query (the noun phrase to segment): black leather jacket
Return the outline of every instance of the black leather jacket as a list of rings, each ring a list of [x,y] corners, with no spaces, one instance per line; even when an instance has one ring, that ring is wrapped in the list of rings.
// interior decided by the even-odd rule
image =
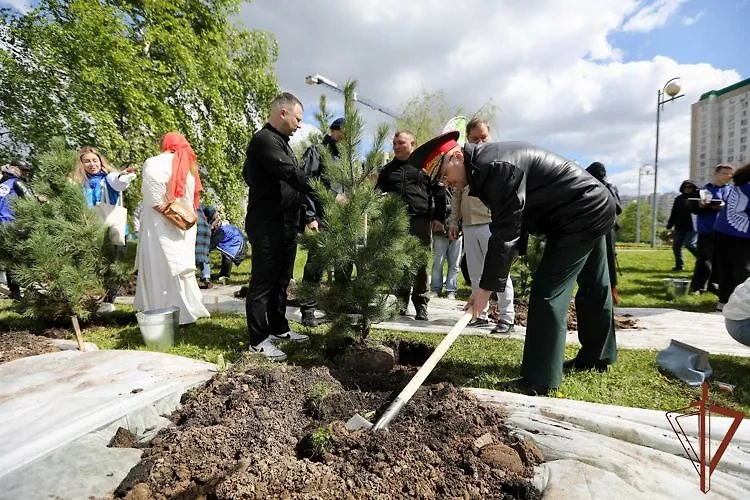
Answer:
[[[500,142],[496,143],[467,144],[464,148],[470,194],[477,197],[490,208],[492,219],[490,226],[491,232],[480,287],[487,290],[503,291],[521,231],[547,236],[548,244],[565,245],[593,240],[606,234],[613,228],[615,220],[615,201],[605,186],[575,164],[558,155],[527,143],[517,142]]]
[[[288,143],[290,138],[283,135],[267,123],[262,129],[254,134],[247,148],[247,155],[243,168],[243,177],[249,188],[249,198],[246,219],[246,229],[249,233],[267,223],[275,224],[279,223],[295,227],[299,226],[301,210],[303,206],[304,196],[312,192],[306,175],[298,166],[295,155]]]
[[[431,217],[432,211],[434,186],[430,184],[429,180],[422,170],[413,166],[406,161],[394,158],[382,168],[378,177],[376,187],[385,193],[392,193],[400,197],[407,206],[407,211],[410,217],[422,217],[427,218]]]

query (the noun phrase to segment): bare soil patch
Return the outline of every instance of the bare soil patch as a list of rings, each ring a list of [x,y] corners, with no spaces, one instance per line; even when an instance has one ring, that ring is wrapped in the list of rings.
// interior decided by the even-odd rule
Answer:
[[[619,330],[624,329],[641,329],[636,319],[628,315],[624,315],[614,314],[615,328]],[[515,300],[515,324],[526,327],[528,311],[528,302],[524,300]],[[567,327],[568,331],[577,331],[577,321],[575,304],[571,301],[568,311]]]
[[[8,362],[20,358],[58,351],[59,349],[47,338],[24,331],[12,331],[10,332],[0,332],[0,364]]]
[[[374,498],[540,498],[540,492],[529,482],[534,466],[544,460],[536,444],[511,435],[498,408],[481,405],[473,396],[448,383],[422,387],[386,432],[347,431],[343,423],[357,411],[373,421],[408,380],[409,372],[362,376],[350,372],[333,375],[325,368],[308,369],[284,366],[253,366],[219,373],[184,401],[184,407],[170,416],[175,425],[160,431],[115,494],[129,498],[307,498],[311,499]]]

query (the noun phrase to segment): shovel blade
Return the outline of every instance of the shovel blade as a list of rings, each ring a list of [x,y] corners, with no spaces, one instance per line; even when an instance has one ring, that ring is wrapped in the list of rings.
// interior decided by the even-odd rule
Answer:
[[[366,429],[368,430],[372,428],[373,424],[369,421],[360,415],[357,413],[346,422],[345,426],[347,430],[352,431],[362,429]]]

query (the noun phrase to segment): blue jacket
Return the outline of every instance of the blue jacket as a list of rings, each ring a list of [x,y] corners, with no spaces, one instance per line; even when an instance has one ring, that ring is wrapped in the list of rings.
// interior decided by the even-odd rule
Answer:
[[[247,257],[247,240],[241,230],[235,226],[227,222],[223,222],[213,231],[211,239],[211,247],[216,248],[223,254],[230,258],[235,264],[239,264]]]
[[[716,220],[713,230],[728,236],[739,238],[750,239],[750,202],[750,183],[732,186],[727,192],[726,203]]]
[[[93,207],[108,200],[110,204],[114,205],[118,204],[121,193],[113,188],[108,178],[108,173],[102,172],[92,175],[87,174],[83,187],[84,196],[88,206]]]
[[[696,230],[698,234],[705,235],[712,234],[714,230],[714,225],[720,211],[710,206],[702,208],[698,205],[698,202],[694,202],[691,207],[691,211],[697,215],[696,220]],[[731,185],[717,186],[709,182],[702,188],[711,192],[713,199],[720,199],[726,202],[726,197],[731,189]]]

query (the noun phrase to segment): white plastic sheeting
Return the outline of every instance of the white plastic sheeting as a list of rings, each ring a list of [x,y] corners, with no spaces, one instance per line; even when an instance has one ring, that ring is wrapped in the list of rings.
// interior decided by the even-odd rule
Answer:
[[[179,405],[180,396],[189,388],[211,377],[216,367],[209,363],[167,354],[141,351],[95,351],[89,352],[63,351],[19,359],[0,366],[0,498],[21,498],[34,493],[70,498],[105,494],[104,484],[116,486],[140,455],[140,450],[108,449],[106,445],[119,425],[139,435],[154,431],[166,422],[160,415],[168,414]],[[51,492],[44,487],[55,487]]]
[[[598,499],[676,499],[684,500],[709,498],[750,499],[750,427],[744,419],[711,478],[711,490],[706,496],[700,491],[698,475],[668,423],[664,412],[597,404],[561,399],[533,397],[491,390],[471,389],[480,399],[502,407],[508,414],[507,423],[521,434],[536,440],[548,461],[537,468],[536,485],[544,491],[545,498]],[[711,448],[714,452],[733,420],[721,417],[711,417]],[[697,445],[697,417],[683,424],[693,444]]]

